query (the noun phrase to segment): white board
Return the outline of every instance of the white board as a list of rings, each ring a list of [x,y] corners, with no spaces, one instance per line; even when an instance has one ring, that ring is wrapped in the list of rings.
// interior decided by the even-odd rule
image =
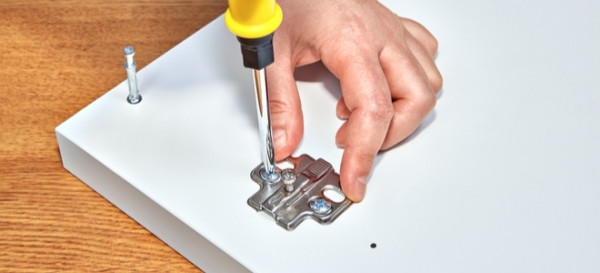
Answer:
[[[437,107],[412,138],[378,157],[364,201],[351,207],[331,225],[322,226],[309,219],[292,232],[279,228],[272,219],[251,209],[245,202],[259,187],[249,179],[250,171],[260,163],[251,73],[242,67],[239,45],[220,17],[137,73],[143,100],[138,106],[126,103],[127,85],[123,82],[58,127],[56,131],[64,167],[201,268],[209,272],[257,271],[267,272],[600,272],[600,80],[600,1],[570,1],[386,1],[381,1],[399,14],[421,21],[441,42],[437,63],[446,80]],[[297,70],[305,120],[305,137],[297,152],[328,160],[338,171],[342,150],[335,147],[334,134],[341,122],[335,117],[335,104],[340,95],[339,83],[319,64]]]

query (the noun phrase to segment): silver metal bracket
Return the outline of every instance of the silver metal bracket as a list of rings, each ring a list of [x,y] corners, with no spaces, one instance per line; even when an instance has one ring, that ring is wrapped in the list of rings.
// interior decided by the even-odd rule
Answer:
[[[322,224],[328,224],[332,222],[353,203],[343,195],[340,185],[339,175],[334,170],[330,163],[322,159],[315,160],[306,154],[298,157],[288,157],[286,161],[293,164],[294,168],[282,170],[277,167],[277,172],[281,174],[279,179],[275,181],[266,181],[261,175],[262,163],[251,172],[251,177],[261,188],[248,199],[248,204],[258,211],[263,211],[275,219],[276,223],[287,230],[291,230],[295,228],[306,218],[310,217]]]

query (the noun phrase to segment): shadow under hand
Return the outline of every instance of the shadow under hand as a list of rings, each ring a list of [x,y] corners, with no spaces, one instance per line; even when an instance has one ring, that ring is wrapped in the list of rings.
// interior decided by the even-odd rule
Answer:
[[[341,99],[342,93],[340,83],[338,79],[324,66],[322,62],[317,62],[312,64],[296,68],[294,75],[296,81],[303,82],[320,82],[324,88],[326,90],[337,100]]]

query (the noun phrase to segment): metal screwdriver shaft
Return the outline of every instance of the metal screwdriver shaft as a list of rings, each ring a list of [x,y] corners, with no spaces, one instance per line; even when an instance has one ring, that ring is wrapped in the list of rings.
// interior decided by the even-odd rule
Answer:
[[[266,82],[266,75],[264,67],[263,69],[253,69],[254,84],[257,106],[257,112],[261,153],[264,168],[261,174],[262,178],[267,181],[276,181],[279,179],[279,175],[276,171],[275,164],[274,151],[272,137],[272,131],[270,121],[270,115],[268,97],[268,92]]]
[[[225,22],[230,31],[236,35],[240,43],[244,66],[253,69],[254,86],[257,103],[257,110],[260,140],[260,144],[263,167],[261,173],[261,178],[265,181],[271,183],[280,181],[280,174],[276,171],[269,110],[265,68],[274,62],[273,39],[273,33],[282,22],[283,14],[280,6],[273,0],[228,0],[229,7],[225,14]]]
[[[139,90],[137,84],[136,70],[137,64],[133,59],[135,52],[133,46],[126,46],[123,50],[126,60],[123,64],[127,72],[127,78],[129,89],[129,94],[126,100],[131,104],[136,104],[140,102],[142,98],[140,94],[139,95]]]

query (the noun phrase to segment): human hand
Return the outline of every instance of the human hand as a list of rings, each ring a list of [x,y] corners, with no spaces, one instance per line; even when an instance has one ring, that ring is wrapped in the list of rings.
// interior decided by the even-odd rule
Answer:
[[[341,187],[349,199],[358,203],[364,198],[367,180],[377,153],[392,147],[410,135],[434,107],[437,93],[441,88],[442,78],[434,62],[434,58],[437,51],[437,41],[424,27],[414,21],[399,17],[375,0],[278,0],[284,12],[284,20],[274,36],[275,62],[267,68],[270,106],[276,160],[282,160],[291,154],[300,143],[303,133],[303,115],[293,72],[296,67],[320,61],[341,81],[342,96],[336,107],[337,116],[345,121],[336,134],[336,144],[344,149],[340,170]]]

